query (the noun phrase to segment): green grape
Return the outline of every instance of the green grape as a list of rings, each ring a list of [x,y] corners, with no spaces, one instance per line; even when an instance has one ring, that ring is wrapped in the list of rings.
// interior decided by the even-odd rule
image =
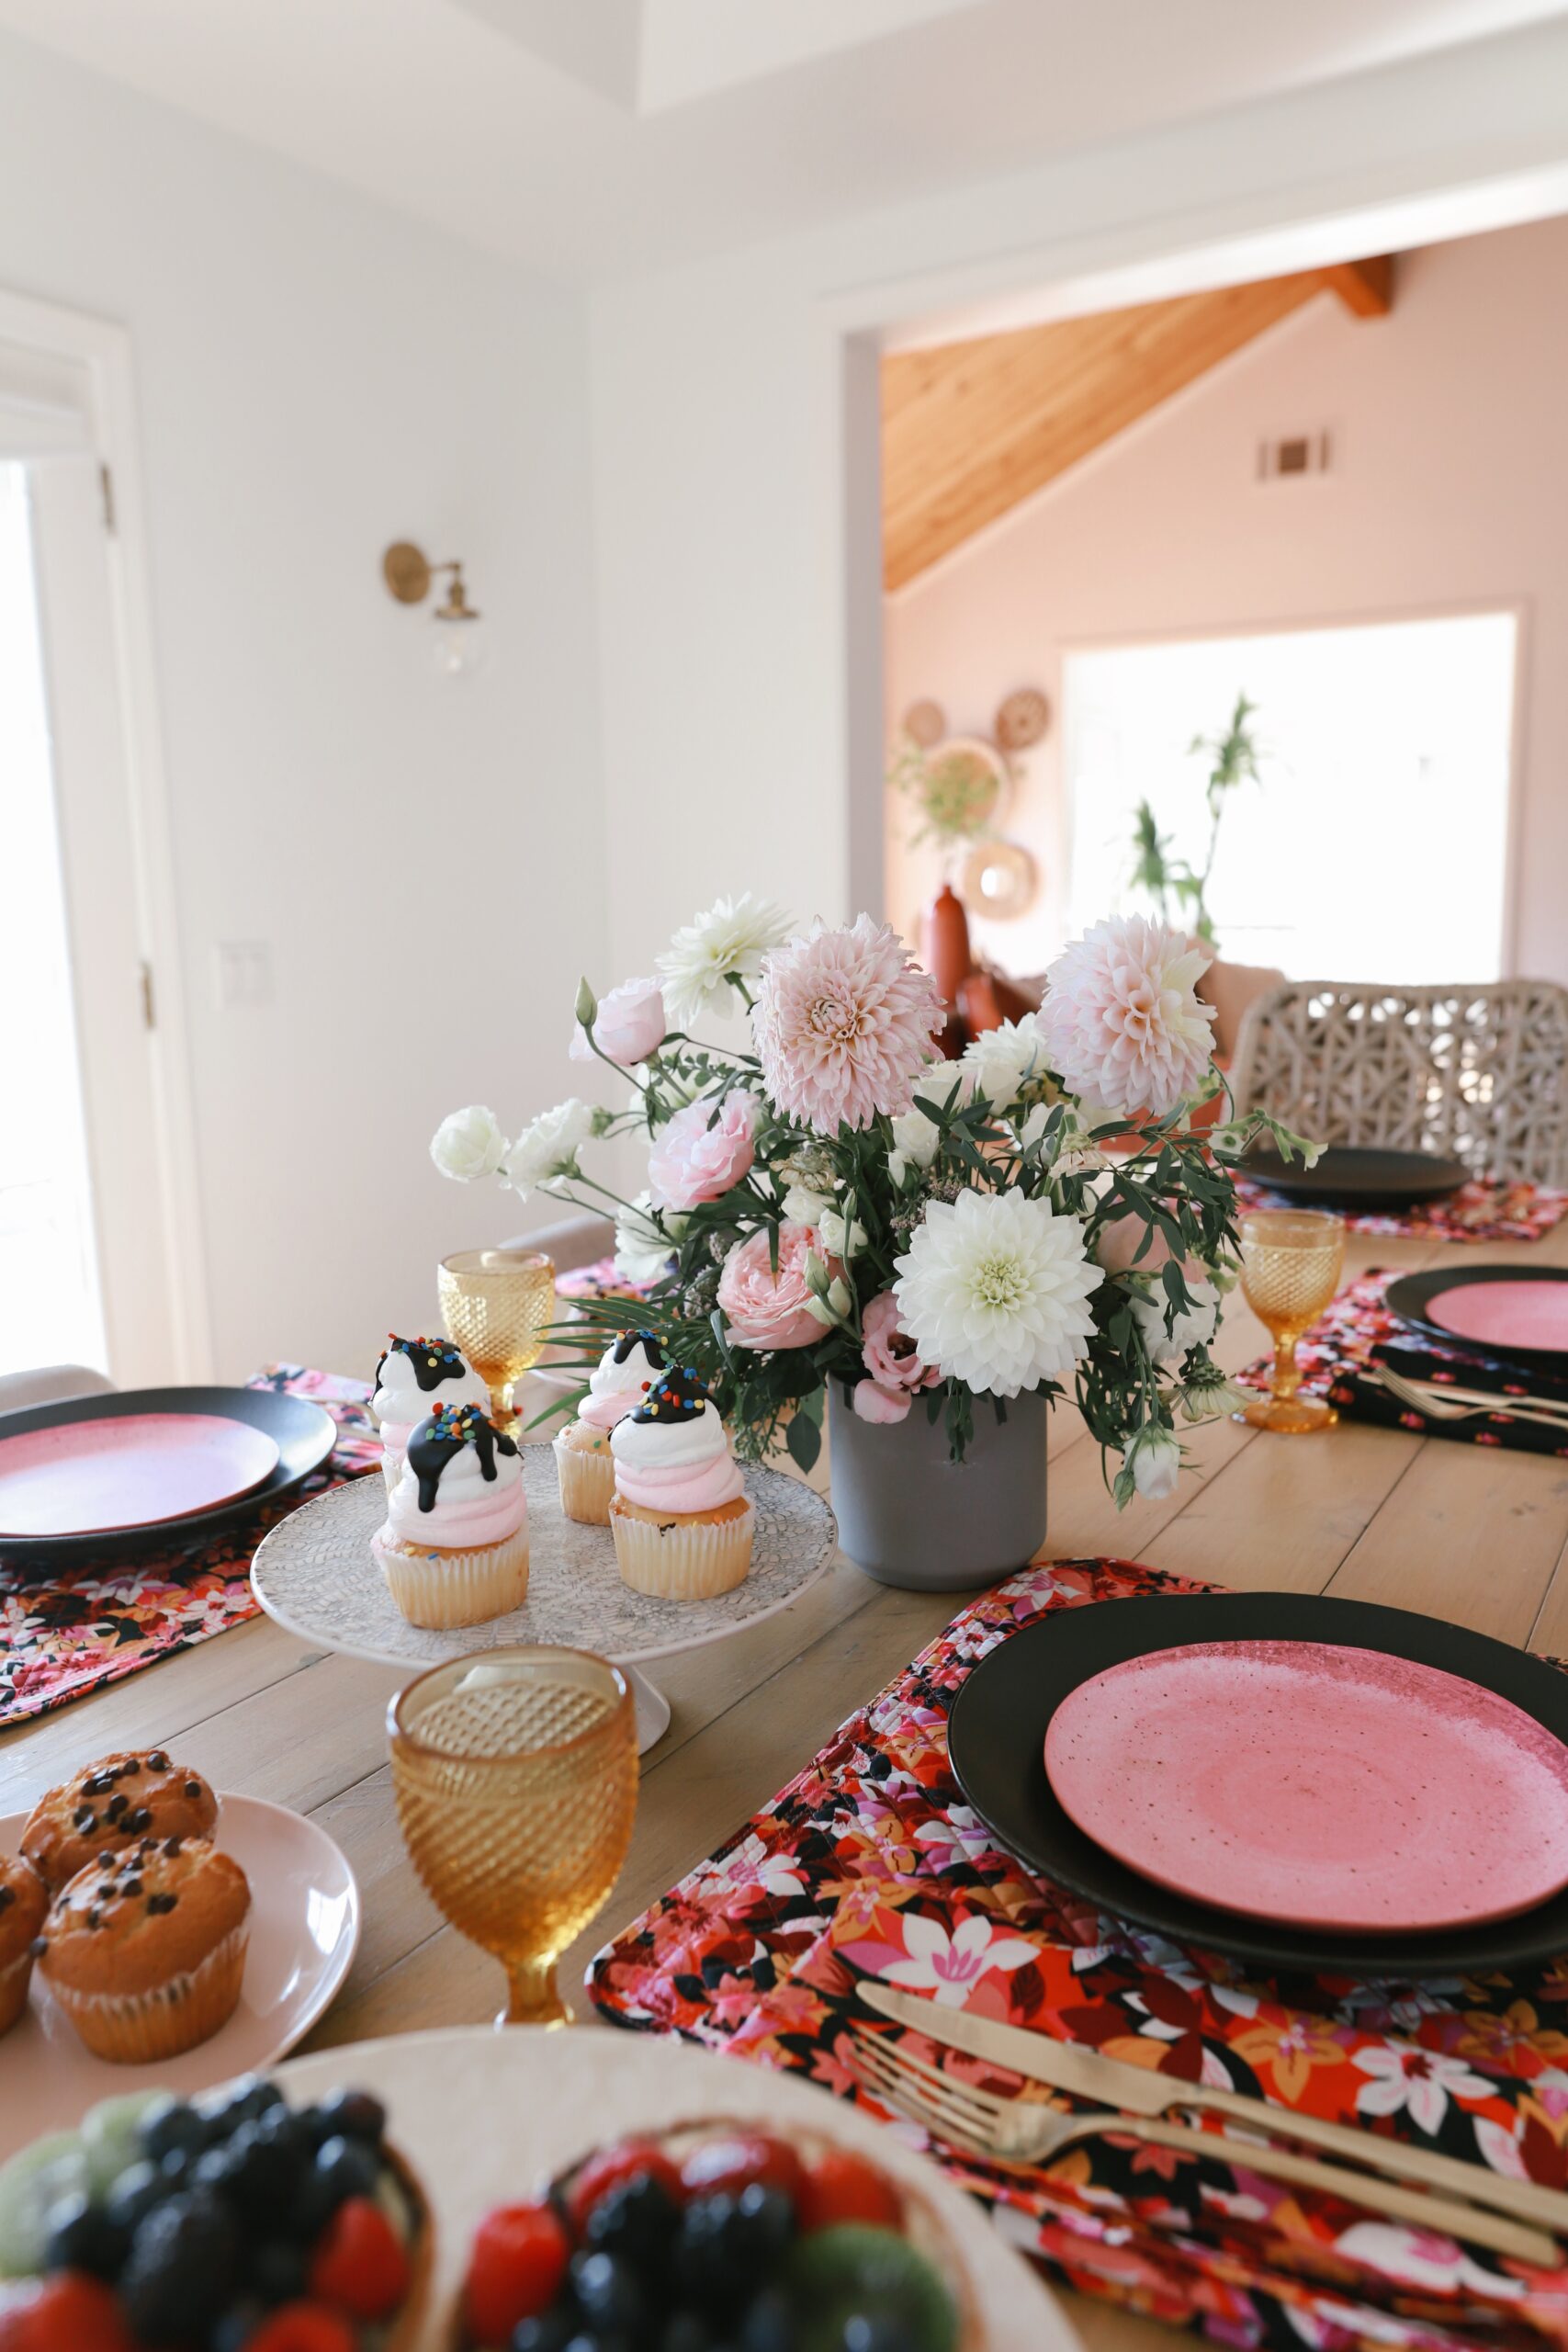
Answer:
[[[62,2132],[36,2141],[0,2167],[0,2278],[31,2276],[39,2270],[44,2256],[49,2213],[64,2198],[85,2193],[88,2182],[87,2163],[78,2133]]]

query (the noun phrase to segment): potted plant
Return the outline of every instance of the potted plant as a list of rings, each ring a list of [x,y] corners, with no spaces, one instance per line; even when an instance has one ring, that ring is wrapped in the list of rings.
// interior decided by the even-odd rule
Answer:
[[[1220,830],[1228,794],[1245,781],[1261,783],[1260,751],[1252,725],[1257,707],[1244,693],[1238,695],[1229,725],[1216,736],[1196,736],[1189,748],[1190,756],[1206,756],[1211,763],[1204,789],[1210,826],[1202,868],[1171,854],[1171,836],[1160,834],[1150,801],[1141,800],[1134,819],[1132,882],[1146,895],[1162,924],[1179,917],[1212,952],[1217,945],[1207,898],[1216,856]]]
[[[743,1459],[760,1460],[780,1443],[808,1471],[830,1423],[834,1502],[845,1551],[884,1581],[949,1589],[989,1583],[1026,1562],[1045,1536],[1045,1409],[1070,1392],[1109,1454],[1117,1500],[1171,1490],[1183,1457],[1178,1428],[1228,1410],[1237,1399],[1210,1355],[1223,1294],[1235,1277],[1231,1162],[1264,1125],[1286,1152],[1300,1143],[1261,1113],[1194,1136],[1189,1114],[1221,1089],[1209,1055],[1212,1014],[1194,991],[1206,960],[1183,933],[1139,917],[1099,924],[1056,960],[1039,1013],[981,1035],[955,1063],[932,1057],[942,1015],[934,987],[890,930],[869,918],[797,933],[777,910],[748,896],[721,901],[676,934],[655,976],[577,998],[573,1054],[606,1062],[634,1091],[619,1114],[563,1102],[509,1141],[490,1112],[475,1106],[445,1121],[431,1148],[442,1171],[615,1209],[621,1269],[651,1283],[638,1316],[709,1385]],[[583,1165],[595,1141],[632,1131],[647,1145],[647,1184],[631,1201],[616,1196]],[[703,1042],[694,1031],[719,1003],[738,1004],[750,1023],[744,1047]],[[1133,1148],[1112,1160],[1103,1146],[1132,1128]],[[618,1328],[624,1301],[586,1310]]]

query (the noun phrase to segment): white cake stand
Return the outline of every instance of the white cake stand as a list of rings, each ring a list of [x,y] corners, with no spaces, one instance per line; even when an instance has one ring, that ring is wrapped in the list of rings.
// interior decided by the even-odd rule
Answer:
[[[768,1468],[745,1471],[746,1487],[757,1510],[752,1564],[744,1583],[716,1600],[665,1601],[634,1592],[621,1580],[610,1531],[567,1520],[561,1507],[553,1451],[545,1445],[521,1448],[530,1532],[530,1581],[523,1608],[477,1625],[442,1631],[412,1626],[390,1600],[369,1542],[386,1516],[386,1490],[380,1476],[369,1473],[321,1495],[288,1516],[265,1537],[253,1560],[250,1581],[262,1608],[286,1629],[310,1643],[377,1663],[415,1671],[484,1649],[518,1643],[539,1643],[591,1649],[620,1665],[631,1679],[637,1705],[639,1749],[650,1747],[669,1726],[670,1703],[638,1668],[649,1661],[708,1645],[784,1609],[825,1572],[836,1545],[836,1526],[826,1500],[798,1480]]]

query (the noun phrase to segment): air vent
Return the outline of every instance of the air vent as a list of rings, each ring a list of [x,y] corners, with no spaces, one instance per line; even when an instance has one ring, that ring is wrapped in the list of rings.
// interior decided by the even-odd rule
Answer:
[[[1258,454],[1258,477],[1262,481],[1293,478],[1325,472],[1329,467],[1330,445],[1326,431],[1312,435],[1293,435],[1260,442]]]

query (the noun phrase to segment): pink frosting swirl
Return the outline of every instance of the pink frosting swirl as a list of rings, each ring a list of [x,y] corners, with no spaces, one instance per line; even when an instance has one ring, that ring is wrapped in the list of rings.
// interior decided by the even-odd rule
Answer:
[[[743,1482],[732,1459],[726,1453],[705,1463],[664,1468],[643,1465],[633,1467],[618,1460],[615,1474],[616,1488],[629,1502],[661,1514],[684,1515],[716,1509],[744,1495]]]
[[[526,1502],[518,1456],[496,1454],[496,1478],[484,1480],[477,1451],[468,1446],[444,1469],[431,1510],[419,1509],[419,1481],[406,1461],[401,1478],[389,1503],[388,1522],[393,1535],[401,1542],[449,1550],[462,1550],[499,1543],[516,1533],[526,1522]]]
[[[578,1409],[578,1419],[597,1430],[608,1431],[628,1413],[634,1410],[643,1400],[641,1393],[622,1392],[614,1394],[584,1396]]]

